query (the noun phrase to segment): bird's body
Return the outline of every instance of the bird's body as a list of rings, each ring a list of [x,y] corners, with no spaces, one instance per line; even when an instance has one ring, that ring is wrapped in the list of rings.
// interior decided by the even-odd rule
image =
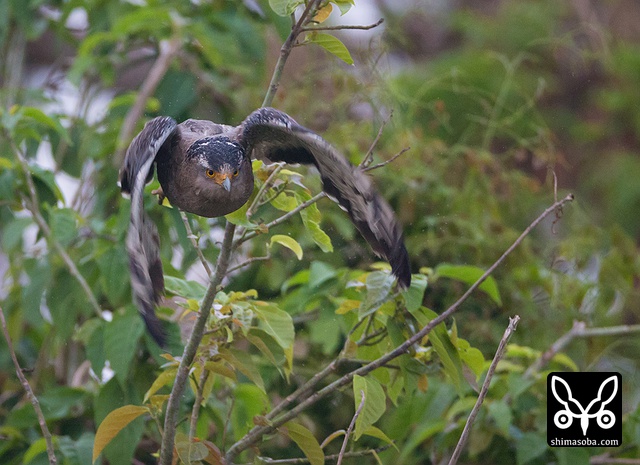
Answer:
[[[179,124],[169,117],[159,117],[150,121],[134,139],[128,149],[120,175],[121,191],[131,194],[132,206],[127,245],[130,261],[133,295],[152,335],[159,343],[163,343],[163,334],[153,308],[161,298],[164,288],[156,228],[143,212],[143,186],[152,179],[155,162],[162,192],[176,208],[205,217],[219,217],[238,210],[252,195],[254,183],[251,162],[252,157],[269,163],[276,162],[314,164],[320,173],[325,192],[347,212],[357,228],[376,253],[390,262],[394,274],[402,287],[408,287],[411,279],[408,256],[400,229],[392,209],[376,191],[369,177],[359,168],[352,165],[324,139],[298,124],[286,114],[272,108],[262,108],[250,114],[241,125],[236,127],[191,119]]]

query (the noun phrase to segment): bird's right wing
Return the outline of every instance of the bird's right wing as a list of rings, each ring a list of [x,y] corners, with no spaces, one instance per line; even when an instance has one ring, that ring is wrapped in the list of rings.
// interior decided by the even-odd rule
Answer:
[[[400,285],[405,288],[409,286],[411,279],[409,259],[404,243],[402,231],[392,208],[379,194],[368,176],[358,167],[353,166],[344,156],[320,136],[298,124],[286,114],[272,108],[261,108],[248,116],[240,127],[240,139],[251,157],[274,162],[299,163],[315,165],[320,173],[325,192],[347,212],[358,230],[376,253],[388,261]]]
[[[120,174],[120,185],[122,192],[131,195],[131,212],[126,244],[129,256],[132,290],[133,297],[152,337],[162,346],[166,340],[155,311],[155,307],[164,293],[164,280],[159,251],[159,238],[156,227],[144,211],[143,193],[145,184],[153,178],[153,166],[157,153],[168,138],[172,136],[177,126],[175,121],[168,117],[158,117],[148,122],[143,129],[132,141],[127,151]]]

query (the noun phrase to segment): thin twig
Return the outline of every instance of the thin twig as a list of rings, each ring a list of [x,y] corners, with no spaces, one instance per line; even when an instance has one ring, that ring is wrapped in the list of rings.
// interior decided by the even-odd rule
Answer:
[[[393,115],[392,111],[387,118],[383,121],[378,131],[376,136],[370,146],[367,152],[363,158],[359,166],[363,170],[370,165],[373,160],[373,152],[378,143],[381,136],[385,127],[388,123]]]
[[[341,448],[337,460],[336,465],[341,465],[343,459],[346,451],[346,447],[348,443],[349,438],[355,426],[356,421],[360,414],[364,406],[365,402],[365,395],[364,390],[360,390],[361,399],[358,407],[345,434]]]
[[[236,227],[230,222],[226,223],[225,234],[218,258],[215,271],[211,276],[209,284],[201,305],[199,313],[188,341],[185,347],[167,405],[164,426],[164,434],[161,447],[159,465],[170,465],[172,461],[177,421],[181,399],[187,382],[189,371],[203,336],[205,328],[218,287],[227,273],[232,246],[232,242]]]
[[[286,459],[273,459],[266,457],[259,457],[259,459],[265,463],[275,465],[300,465],[309,463],[309,459],[305,457]],[[357,458],[380,453],[392,447],[392,445],[388,444],[375,449],[369,449],[358,451],[347,452],[342,456],[345,458]],[[332,454],[324,457],[325,463],[338,460],[339,454]]]
[[[257,232],[259,231],[268,230],[286,221],[293,216],[319,200],[327,195],[323,190],[310,199],[298,205],[297,207],[278,218],[265,225],[260,230],[252,231],[241,237],[235,240],[233,247],[235,249],[241,244],[263,232]]]
[[[204,389],[210,372],[203,367],[199,378],[198,383],[195,400],[193,406],[190,421],[189,438],[189,442],[193,443],[195,436],[200,409],[203,399]]]
[[[395,349],[366,365],[346,374],[319,391],[313,393],[303,400],[295,407],[272,421],[270,425],[254,427],[241,439],[234,444],[228,451],[226,455],[226,463],[231,463],[238,454],[260,440],[264,435],[274,432],[276,428],[299,415],[305,409],[331,393],[350,383],[355,375],[364,376],[374,370],[386,364],[390,361],[407,352],[412,345],[422,340],[434,327],[443,322],[453,314],[468,298],[495,270],[542,220],[566,203],[574,199],[574,195],[570,194],[563,199],[550,206],[532,222],[514,242],[461,297],[444,312],[432,320],[419,331],[409,338]],[[334,360],[329,366],[336,364]]]
[[[92,290],[65,249],[55,238],[48,224],[41,213],[36,189],[29,165],[24,155],[7,133],[6,136],[18,160],[26,180],[27,187],[29,194],[29,199],[23,199],[26,206],[49,244],[60,256],[67,267],[69,272],[81,286],[97,316],[102,319],[102,310]]]
[[[23,373],[15,352],[2,308],[0,306],[0,320],[4,336],[18,377],[35,411],[46,444],[46,448],[50,464],[55,465],[57,461],[50,431],[49,430],[43,413],[38,400],[33,391],[28,381]]]
[[[574,338],[579,337],[610,336],[640,332],[640,325],[625,325],[606,327],[587,328],[586,323],[579,321],[574,321],[572,328],[555,341],[525,372],[523,376],[525,379],[533,376],[544,366],[558,353],[564,349]]]
[[[636,458],[620,458],[612,457],[607,454],[603,454],[605,455],[591,457],[589,463],[595,465],[599,465],[603,464],[608,465],[640,465],[640,459]]]
[[[374,28],[380,25],[384,22],[384,18],[381,18],[375,23],[368,25],[347,25],[325,26],[314,26],[302,28],[301,32],[327,31],[344,30],[369,30]]]
[[[255,211],[259,206],[260,201],[267,189],[271,187],[271,186],[278,174],[283,168],[283,164],[278,164],[260,188],[256,196],[251,204],[248,208],[246,212],[246,217],[249,219],[255,212]]]
[[[206,272],[208,277],[211,277],[211,269],[202,251],[199,246],[197,239],[192,230],[189,221],[188,217],[184,211],[180,210],[180,215],[185,227],[187,234],[187,236],[190,240]]]
[[[302,31],[303,27],[313,16],[318,6],[322,0],[311,0],[307,5],[297,21],[293,21],[291,32],[281,47],[280,54],[278,59],[266,94],[262,104],[263,107],[271,106],[278,89],[284,68],[286,62],[296,42],[297,38]],[[294,20],[293,14],[291,19]]]
[[[394,161],[410,149],[410,147],[405,147],[397,153],[387,160],[372,166],[367,166],[363,168],[363,171],[368,171],[377,169],[385,166],[393,162]]]
[[[452,456],[448,465],[455,465],[457,462],[470,433],[471,427],[480,409],[488,391],[492,379],[499,361],[502,359],[508,342],[512,334],[516,329],[520,318],[517,314],[515,317],[509,319],[509,324],[502,337],[495,355],[489,368],[477,400],[468,417],[459,440],[455,448]]]
[[[258,261],[265,261],[270,259],[271,258],[270,254],[268,254],[264,256],[252,257],[237,265],[228,269],[227,273],[230,274],[238,270],[239,269]]]
[[[169,40],[164,47],[160,46],[160,52],[156,60],[149,71],[141,86],[133,106],[130,109],[125,117],[118,136],[116,148],[116,154],[114,158],[114,163],[119,166],[123,159],[126,148],[133,135],[138,121],[143,114],[148,99],[152,96],[160,82],[167,72],[174,58],[180,50],[181,38],[177,36]]]

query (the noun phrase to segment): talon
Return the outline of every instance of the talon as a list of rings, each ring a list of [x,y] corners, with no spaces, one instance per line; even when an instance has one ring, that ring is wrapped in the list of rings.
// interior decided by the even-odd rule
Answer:
[[[161,187],[157,188],[159,189],[152,190],[152,195],[157,195],[158,197],[158,204],[161,205],[162,205],[165,198],[164,192],[163,191]]]

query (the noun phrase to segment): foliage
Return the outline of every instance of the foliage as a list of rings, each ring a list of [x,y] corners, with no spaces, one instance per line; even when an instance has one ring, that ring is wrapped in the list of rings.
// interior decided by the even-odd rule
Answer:
[[[50,426],[60,464],[153,462],[163,436],[161,423],[181,359],[184,333],[189,333],[207,292],[207,276],[196,249],[215,264],[225,221],[236,225],[232,271],[215,298],[180,407],[174,454],[183,463],[223,463],[224,454],[236,446],[242,462],[304,456],[315,465],[338,453],[346,436],[355,460],[402,464],[442,462],[455,448],[509,314],[518,313],[522,318],[474,426],[464,457],[467,463],[584,463],[605,453],[628,458],[638,455],[638,338],[631,336],[578,337],[541,367],[535,363],[578,319],[595,328],[637,323],[639,294],[637,154],[638,140],[637,40],[601,37],[602,49],[570,8],[549,0],[503,0],[491,14],[464,7],[450,12],[440,24],[456,40],[428,59],[414,58],[385,76],[382,62],[348,48],[326,23],[332,12],[345,15],[355,2],[263,1],[258,12],[241,2],[43,2],[5,2],[0,15],[1,72],[0,150],[0,304],[17,354]],[[308,60],[302,70],[287,66],[276,105],[325,135],[357,165],[383,125],[373,155],[385,160],[409,145],[410,151],[372,174],[402,220],[414,271],[412,286],[403,293],[394,288],[387,264],[374,263],[344,214],[316,193],[320,183],[310,171],[254,162],[255,192],[246,206],[224,219],[207,220],[162,207],[148,194],[145,208],[159,228],[168,299],[159,311],[170,332],[170,346],[162,352],[148,336],[131,300],[125,242],[130,202],[121,198],[115,182],[125,140],[121,128],[138,103],[140,80],[127,74],[138,67],[148,77],[153,62],[173,40],[181,44],[131,129],[133,135],[147,117],[163,114],[180,120],[195,116],[234,124],[260,104],[271,77],[270,46],[275,36],[286,43],[291,24],[308,5],[315,8],[297,43],[320,45],[293,49]],[[622,372],[625,396],[622,449],[556,449],[546,446],[546,373],[564,370],[614,370]],[[14,374],[6,343],[0,343],[0,463],[46,464],[46,450],[36,415]],[[530,236],[457,312],[395,359],[362,376],[353,372],[383,357],[430,323],[494,262],[553,197],[553,179],[548,168],[553,166],[561,184],[577,190],[579,202]],[[420,12],[397,13],[386,11],[385,56],[406,57],[412,40],[402,22],[422,17]],[[50,65],[43,85],[37,85],[30,52],[48,43],[60,58]],[[269,433],[244,447],[243,439],[260,427]],[[86,13],[88,29],[73,29],[71,18]],[[77,96],[70,112],[63,92]],[[352,434],[344,432],[359,409]],[[313,395],[314,404],[294,411]]]

